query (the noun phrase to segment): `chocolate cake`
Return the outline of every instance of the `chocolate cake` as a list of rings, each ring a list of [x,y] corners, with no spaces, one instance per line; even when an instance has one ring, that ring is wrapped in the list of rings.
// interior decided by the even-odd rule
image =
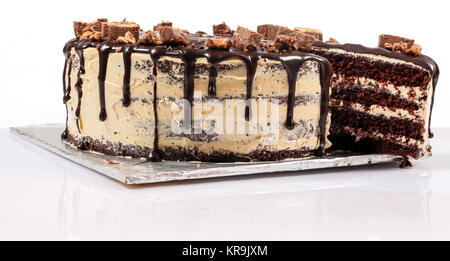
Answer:
[[[378,49],[352,44],[340,44],[333,38],[324,43],[320,30],[297,27],[292,30],[287,27],[269,24],[259,25],[256,32],[241,26],[233,30],[224,23],[213,25],[213,36],[200,31],[195,34],[173,27],[171,22],[162,22],[149,31],[143,32],[138,24],[126,21],[109,23],[105,18],[90,23],[74,22],[75,39],[68,41],[64,47],[65,61],[63,78],[64,100],[67,110],[67,127],[62,136],[64,140],[80,149],[121,156],[144,157],[154,160],[245,161],[283,159],[325,155],[326,151],[341,150],[398,155],[417,158],[430,152],[429,139],[432,135],[430,125],[434,94],[439,74],[438,65],[430,58],[421,54],[421,47],[410,39],[389,35],[380,35]]]
[[[408,156],[416,158],[421,157],[431,151],[429,140],[432,135],[430,128],[430,123],[434,92],[439,74],[438,66],[431,58],[420,54],[420,47],[412,40],[404,38],[386,35],[381,35],[378,48],[369,48],[359,45],[315,42],[313,53],[326,58],[332,63],[334,73],[331,82],[331,90],[330,107],[332,115],[332,120],[329,138],[335,148],[366,152],[370,152]]]
[[[104,18],[91,23],[74,23],[76,38],[67,42],[64,48],[65,60],[63,79],[64,96],[67,112],[67,127],[61,138],[80,149],[121,156],[144,157],[155,160],[243,161],[264,160],[276,160],[322,154],[331,144],[327,139],[330,122],[329,106],[329,81],[332,73],[331,64],[324,58],[298,49],[285,52],[269,52],[262,41],[263,35],[240,26],[236,31],[230,30],[224,23],[213,27],[218,36],[196,35],[172,26],[168,21],[155,26],[155,31],[140,32],[139,25],[125,21],[119,22],[108,22]]]

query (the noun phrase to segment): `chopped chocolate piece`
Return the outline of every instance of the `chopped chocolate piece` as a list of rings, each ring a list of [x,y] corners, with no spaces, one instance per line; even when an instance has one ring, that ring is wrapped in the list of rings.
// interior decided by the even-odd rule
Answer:
[[[150,30],[149,30],[145,32],[144,31],[143,36],[141,41],[143,44],[154,45],[160,45],[163,43],[158,35],[154,32]]]
[[[100,41],[101,35],[102,34],[98,31],[93,32],[89,37],[88,40],[92,42],[96,41]]]
[[[213,35],[218,36],[232,36],[234,33],[235,32],[231,30],[230,27],[227,26],[225,22],[220,23],[222,24],[214,24],[213,27]]]
[[[274,41],[264,41],[261,43],[261,47],[265,49],[267,49],[268,52],[276,52],[278,51],[275,45]]]
[[[278,31],[277,35],[292,35],[294,31],[288,28],[289,27],[281,26]]]
[[[106,18],[100,18],[95,21],[90,23],[91,25],[94,29],[94,31],[98,31],[99,32],[101,31],[101,27],[102,23],[108,22],[108,19]]]
[[[90,31],[96,31],[100,32],[101,30],[101,24],[108,21],[107,20],[106,18],[100,18],[95,21],[91,22],[83,22],[75,21],[73,22],[75,35],[78,38],[80,38],[83,34],[84,33],[86,28],[89,28]]]
[[[234,46],[240,49],[247,50],[254,50],[260,47],[261,45],[261,41],[263,37],[264,36],[258,33],[241,26],[238,26],[236,32],[233,37],[233,42]]]
[[[420,56],[421,54],[422,47],[421,46],[417,44],[413,44],[413,46],[407,50],[406,51],[407,54],[413,56]]]
[[[259,25],[257,28],[257,32],[264,36],[264,39],[269,40],[274,40],[277,35],[279,30],[282,27],[278,25],[268,24],[262,24],[264,25]]]
[[[74,21],[73,23],[74,31],[76,38],[80,38],[82,36],[83,32],[83,30],[90,24],[88,23],[78,21]]]
[[[279,35],[275,38],[274,47],[279,51],[286,50],[290,50],[294,49],[293,46],[295,39],[294,37],[287,35]]]
[[[163,43],[170,45],[188,45],[190,42],[190,36],[189,32],[185,30],[181,30],[177,28],[173,28],[168,26],[166,26],[161,29],[160,34],[160,38]]]
[[[339,42],[335,39],[331,37],[325,42],[328,43],[335,44],[339,44]]]
[[[290,30],[287,28],[280,28],[278,35],[275,39],[275,46],[280,50],[299,50],[308,51],[312,49],[312,44],[318,40],[318,39],[308,34],[304,33],[294,30]]]
[[[203,37],[201,36],[206,35],[206,33],[202,31],[197,31],[195,34],[198,36]]]
[[[131,32],[127,31],[129,32],[126,32],[125,36],[118,37],[116,41],[117,43],[124,44],[135,44],[136,42],[136,40]]]
[[[412,47],[414,43],[414,40],[397,36],[383,34],[379,36],[379,41],[378,46],[386,49],[391,50],[395,49],[401,51],[403,51],[398,49],[404,47],[402,46],[407,46],[405,47],[403,52],[406,52],[406,50]]]
[[[122,22],[108,22],[102,23],[101,32],[101,39],[104,40],[109,40],[113,41],[118,39],[119,37],[124,36],[128,31],[132,34],[135,39],[139,39],[139,35],[140,27],[138,24],[131,22],[124,21]]]
[[[230,39],[224,39],[219,37],[219,38],[212,39],[210,38],[206,40],[205,45],[210,48],[215,49],[228,49],[231,47],[232,43]]]
[[[322,42],[323,40],[323,35],[321,31],[320,30],[307,28],[296,27],[294,30],[298,32],[307,34],[316,38],[317,40]]]
[[[82,34],[79,38],[80,40],[84,40],[87,39],[91,42],[98,41],[100,40],[100,32],[98,31],[94,31],[94,29],[90,24],[83,29],[83,33]]]
[[[386,43],[384,44],[384,48],[389,50],[394,51],[406,52],[407,50],[407,43],[403,42],[397,42],[397,43],[390,44],[392,43]]]
[[[162,30],[162,28],[167,26],[168,27],[172,27],[172,22],[166,21],[162,21],[162,22],[153,27],[153,31],[158,31],[158,32]]]

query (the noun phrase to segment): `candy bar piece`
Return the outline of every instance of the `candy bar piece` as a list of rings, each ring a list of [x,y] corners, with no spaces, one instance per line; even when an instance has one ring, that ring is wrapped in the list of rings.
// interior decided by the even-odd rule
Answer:
[[[339,42],[335,39],[331,37],[326,41],[326,43],[335,44],[339,44]]]
[[[161,39],[160,38],[155,32],[149,30],[145,32],[144,31],[141,41],[141,43],[149,45],[161,45],[162,43]]]
[[[282,27],[278,25],[268,24],[262,24],[264,25],[259,25],[257,28],[257,32],[264,36],[262,37],[266,40],[274,40],[277,35],[279,30]]]
[[[205,45],[210,48],[213,49],[228,49],[231,47],[232,43],[230,39],[216,38],[214,39],[210,38],[206,40]]]
[[[235,33],[229,28],[231,27],[227,26],[225,22],[220,23],[222,24],[214,24],[213,27],[213,35],[218,36],[231,36]]]
[[[162,22],[153,27],[153,31],[158,31],[158,32],[162,30],[163,27],[172,27],[172,22],[166,21],[162,21]]]
[[[300,32],[296,30],[291,30],[284,28],[280,28],[278,35],[275,39],[275,46],[280,50],[300,50],[307,51],[311,50],[314,42],[319,40],[315,37],[314,37],[309,34]]]
[[[122,36],[118,37],[116,41],[117,43],[126,44],[135,44],[136,42],[136,40],[131,32],[128,31],[124,36]]]
[[[319,41],[323,41],[323,35],[321,31],[316,29],[304,28],[300,27],[296,27],[294,30],[298,32],[307,34],[314,37]]]
[[[379,47],[388,49],[392,50],[394,47],[398,49],[401,47],[399,46],[405,46],[404,50],[402,51],[406,52],[406,50],[412,47],[414,43],[414,40],[402,37],[391,35],[383,34],[379,36],[379,41],[378,45]]]
[[[247,50],[254,50],[260,47],[261,45],[261,40],[263,39],[263,35],[257,33],[239,25],[233,37],[233,42],[234,46],[240,49]]]
[[[79,39],[88,28],[90,32],[91,31],[100,32],[101,30],[101,24],[108,21],[106,18],[100,18],[95,21],[91,22],[86,22],[74,21],[73,23],[75,35]]]
[[[166,26],[161,29],[160,34],[160,38],[163,43],[170,45],[188,45],[190,42],[190,33],[186,30],[181,30],[177,28],[173,28],[168,26]]]
[[[121,37],[125,36],[126,33],[129,32],[132,34],[135,39],[139,39],[140,26],[138,24],[131,22],[125,21],[121,21],[123,22],[108,22],[102,23],[101,30],[101,40],[109,40],[114,41]]]

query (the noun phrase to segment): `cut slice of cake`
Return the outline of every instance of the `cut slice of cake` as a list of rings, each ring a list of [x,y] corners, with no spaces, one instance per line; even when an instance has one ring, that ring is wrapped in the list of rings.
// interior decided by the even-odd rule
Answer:
[[[421,47],[414,44],[414,40],[387,35],[381,35],[378,48],[368,48],[360,45],[314,42],[313,53],[328,59],[332,64],[334,73],[331,82],[331,90],[330,107],[332,115],[332,121],[329,138],[335,148],[366,152],[372,152],[408,156],[418,158],[430,152],[429,138],[433,136],[429,127],[434,93],[439,74],[438,66],[431,58],[420,54]]]

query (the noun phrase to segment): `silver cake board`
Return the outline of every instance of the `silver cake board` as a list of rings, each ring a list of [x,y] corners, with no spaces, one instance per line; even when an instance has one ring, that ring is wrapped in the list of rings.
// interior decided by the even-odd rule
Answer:
[[[116,157],[93,152],[81,151],[61,140],[61,134],[65,128],[62,124],[47,124],[23,127],[12,127],[10,132],[32,143],[72,161],[126,184],[144,184],[180,180],[199,179],[230,176],[306,170],[353,166],[391,162],[402,158],[397,156],[374,154],[358,154],[342,151],[334,152],[327,156],[321,158],[313,157],[291,160],[263,162],[242,162],[230,163],[196,162],[165,161],[159,162],[147,162],[143,159],[138,159],[126,157]]]

